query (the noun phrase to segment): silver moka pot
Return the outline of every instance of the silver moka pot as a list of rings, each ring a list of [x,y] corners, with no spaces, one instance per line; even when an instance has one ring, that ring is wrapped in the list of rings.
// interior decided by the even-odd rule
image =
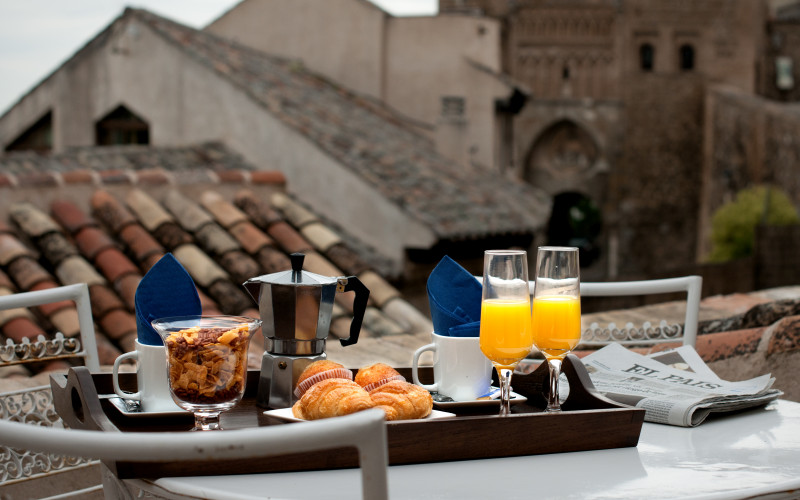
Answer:
[[[359,335],[370,292],[356,277],[327,277],[302,270],[304,254],[295,253],[290,256],[292,269],[249,279],[243,285],[258,305],[262,321],[262,331],[266,341],[265,352],[263,356],[257,398],[258,405],[263,407],[282,408],[291,406],[296,400],[293,393],[298,377],[311,362],[326,358],[325,348],[331,322],[335,293],[355,291],[353,318],[348,339],[339,339],[343,346],[355,344]]]

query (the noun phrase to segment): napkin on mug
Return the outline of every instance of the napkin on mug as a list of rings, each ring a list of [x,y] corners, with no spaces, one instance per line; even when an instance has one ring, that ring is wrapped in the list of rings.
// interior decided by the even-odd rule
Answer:
[[[431,315],[435,333],[442,336],[475,337],[479,336],[482,290],[482,284],[470,273],[449,257],[445,256],[434,269],[428,279],[427,286]]]
[[[135,295],[135,306],[138,340],[141,344],[152,345],[163,345],[163,341],[151,324],[153,320],[166,317],[177,316],[198,315],[202,314],[202,308],[196,287],[191,277],[182,265],[171,253],[167,253],[149,270],[139,283]]]

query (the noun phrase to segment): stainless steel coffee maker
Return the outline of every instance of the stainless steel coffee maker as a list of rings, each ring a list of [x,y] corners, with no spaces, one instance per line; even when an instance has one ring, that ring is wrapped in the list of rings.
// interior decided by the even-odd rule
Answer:
[[[353,318],[348,339],[339,339],[343,347],[357,343],[370,291],[355,277],[327,277],[302,270],[305,254],[295,253],[290,256],[292,269],[249,279],[243,285],[258,304],[262,322],[262,332],[266,340],[265,352],[263,356],[257,398],[258,406],[282,409],[291,406],[296,400],[293,392],[299,376],[306,367],[314,361],[326,358],[326,341],[331,323],[334,298],[337,292],[355,291]]]

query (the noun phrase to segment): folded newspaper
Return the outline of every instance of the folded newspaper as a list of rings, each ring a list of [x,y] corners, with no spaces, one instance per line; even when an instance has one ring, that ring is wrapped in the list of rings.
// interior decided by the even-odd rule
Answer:
[[[618,402],[646,410],[645,421],[688,427],[700,425],[712,412],[727,412],[765,405],[781,396],[783,392],[771,388],[775,379],[768,374],[744,381],[732,382],[720,379],[703,361],[692,346],[687,346],[646,356],[633,352],[618,344],[611,344],[581,359],[582,360],[596,389],[608,398]]]

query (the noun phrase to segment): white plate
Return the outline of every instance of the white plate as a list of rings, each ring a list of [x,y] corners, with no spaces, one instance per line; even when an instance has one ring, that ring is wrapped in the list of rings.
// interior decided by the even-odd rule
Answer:
[[[294,417],[291,406],[288,408],[284,408],[265,411],[264,414],[288,421],[302,422],[304,420]],[[452,413],[436,410],[432,410],[430,415],[423,420],[451,417],[456,416]]]
[[[139,406],[135,404],[129,407],[123,399],[118,397],[109,397],[108,400],[119,412],[128,417],[139,418],[157,418],[183,416],[192,416],[191,412],[176,407],[175,411],[150,412],[142,411]]]
[[[470,407],[493,406],[499,406],[500,403],[499,394],[496,399],[484,399],[464,401],[436,401],[435,396],[433,403],[435,407],[447,409],[448,408]],[[527,401],[526,397],[512,391],[511,394],[510,404],[513,405]],[[499,393],[499,388],[492,387],[498,392]]]

